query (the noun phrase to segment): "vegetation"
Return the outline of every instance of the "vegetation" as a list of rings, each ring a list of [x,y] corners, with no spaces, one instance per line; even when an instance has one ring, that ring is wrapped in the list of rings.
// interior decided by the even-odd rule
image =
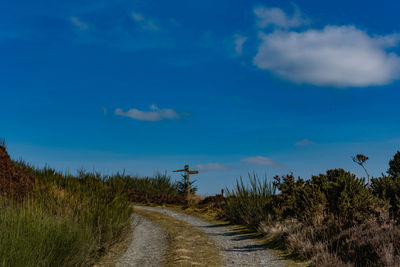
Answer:
[[[391,177],[396,177],[400,175],[400,152],[399,150],[389,162],[389,168],[387,172]]]
[[[36,185],[32,194],[21,201],[10,198],[3,198],[1,203],[0,228],[0,266],[89,266],[99,257],[107,251],[109,247],[119,240],[128,228],[131,211],[130,202],[118,187],[111,187],[104,182],[104,178],[97,174],[81,172],[78,176],[64,175],[48,168],[42,169],[34,169],[20,162],[20,166],[36,178]]]
[[[63,174],[49,168],[36,169],[23,162],[14,162],[8,157],[4,144],[0,146],[0,241],[0,266],[90,266],[116,242],[120,239],[129,226],[129,219],[132,212],[129,201],[116,177],[103,177],[98,174],[81,171],[78,175]]]
[[[371,179],[371,184],[365,182],[364,178],[360,178],[342,169],[329,170],[324,174],[317,175],[306,180],[295,178],[292,174],[274,177],[274,181],[268,181],[266,177],[262,180],[255,175],[250,176],[249,186],[245,185],[241,179],[237,180],[236,188],[228,193],[223,211],[224,217],[235,223],[240,223],[265,234],[273,245],[282,246],[293,254],[306,259],[311,259],[315,266],[396,266],[400,261],[400,176],[396,171],[398,166],[396,162],[400,162],[400,152],[390,162],[388,171],[390,175]],[[352,159],[362,166],[368,177],[368,173],[363,165],[368,158],[362,155],[358,155]]]
[[[0,266],[90,266],[106,253],[113,245],[121,240],[130,227],[129,220],[132,212],[131,201],[147,203],[151,202],[179,204],[185,202],[184,197],[179,195],[177,184],[172,182],[169,175],[158,173],[153,177],[135,177],[119,174],[108,176],[103,176],[98,173],[91,173],[80,170],[77,175],[64,174],[47,167],[40,169],[31,166],[22,161],[16,162],[12,161],[6,152],[5,141],[0,141]]]
[[[228,189],[226,199],[221,195],[211,196],[197,202],[198,207],[206,210],[210,208],[220,212],[227,219],[236,224],[241,224],[264,234],[272,245],[280,247],[301,258],[310,260],[316,266],[399,266],[400,258],[400,151],[389,162],[388,175],[370,179],[365,164],[369,157],[359,154],[352,160],[362,167],[367,176],[368,181],[342,169],[334,169],[307,179],[297,178],[292,174],[276,176],[272,180],[252,174],[246,184],[240,177],[232,191]],[[34,168],[23,162],[11,162],[2,141],[0,148],[0,266],[90,266],[119,240],[129,228],[129,220],[132,210],[130,206],[131,201],[145,203],[186,205],[185,193],[186,187],[183,180],[173,183],[167,174],[158,173],[153,177],[135,177],[119,174],[108,176],[80,171],[77,175],[63,174],[47,167],[42,169]],[[162,224],[167,222],[167,218],[157,219],[155,215],[145,214]],[[179,258],[179,254],[172,254],[171,258],[167,262],[173,262]],[[198,189],[191,184],[193,193]]]
[[[182,204],[186,203],[185,197],[179,194],[177,183],[172,182],[170,177],[165,173],[157,173],[152,177],[135,177],[124,175],[117,174],[107,181],[113,187],[122,188],[123,192],[128,196],[131,201],[136,202],[150,204],[148,203],[163,204]]]
[[[179,195],[182,195],[186,196],[187,194],[187,182],[186,175],[181,175],[181,180],[180,180],[175,183],[175,187]],[[190,181],[189,182],[189,189],[191,194],[192,194],[196,193],[198,189],[197,186],[193,185],[196,183],[196,180],[192,180]]]

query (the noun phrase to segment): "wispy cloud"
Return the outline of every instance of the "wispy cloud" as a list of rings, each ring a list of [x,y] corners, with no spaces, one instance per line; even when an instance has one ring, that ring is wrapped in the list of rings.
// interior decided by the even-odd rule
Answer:
[[[273,159],[261,156],[254,156],[256,157],[251,157],[245,158],[241,160],[242,162],[256,165],[265,166],[279,167],[282,165],[280,164],[274,160]]]
[[[146,17],[143,14],[139,13],[132,13],[132,19],[139,25],[141,29],[148,31],[159,31],[160,29],[160,27],[156,24],[154,20]]]
[[[299,8],[295,8],[293,16],[291,16],[285,13],[282,9],[274,7],[269,7],[259,6],[253,10],[257,18],[257,23],[258,27],[263,28],[272,25],[286,29],[289,28],[297,27],[309,24],[310,20],[301,12]]]
[[[119,108],[116,109],[115,112],[116,115],[129,117],[133,119],[152,122],[159,121],[166,119],[178,119],[181,117],[180,116],[175,110],[171,109],[161,109],[156,106],[157,105],[154,105],[150,106],[150,111],[142,111],[134,108],[129,110],[126,112]]]
[[[396,54],[386,49],[396,46],[400,39],[400,35],[390,35],[380,36],[370,35],[366,32],[355,27],[356,26],[327,26],[322,29],[307,29],[303,31],[295,31],[276,29],[268,33],[259,32],[260,44],[256,55],[252,61],[258,68],[268,70],[280,77],[298,83],[306,83],[318,86],[351,87],[355,86],[359,87],[384,85],[400,78],[400,57]],[[258,25],[260,29],[270,24],[278,25],[284,28],[305,25],[296,15],[289,20],[282,10],[260,7],[254,11],[259,20]]]
[[[304,140],[298,141],[295,143],[295,146],[306,146],[313,145],[316,143],[312,141],[307,139],[302,139]]]
[[[232,37],[234,38],[235,50],[238,55],[242,55],[243,49],[243,44],[246,42],[247,38],[247,37],[237,34],[236,34]]]
[[[79,18],[75,16],[71,17],[70,16],[70,21],[72,22],[74,26],[81,30],[87,30],[88,28],[88,24],[84,22]]]
[[[200,164],[196,166],[197,169],[201,171],[205,171],[220,170],[225,170],[230,168],[230,166],[218,163],[209,163],[207,164]]]

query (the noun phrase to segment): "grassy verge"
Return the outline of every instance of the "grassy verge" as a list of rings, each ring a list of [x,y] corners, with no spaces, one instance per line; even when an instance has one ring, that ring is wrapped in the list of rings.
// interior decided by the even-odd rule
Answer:
[[[186,223],[166,215],[164,215],[158,212],[136,209],[135,212],[148,218],[162,227],[167,234],[168,241],[169,245],[166,266],[223,266],[218,250],[213,241],[202,231]]]
[[[0,184],[4,185],[0,187],[0,266],[8,267],[43,266],[91,266],[121,240],[129,226],[129,221],[132,211],[129,200],[118,183],[107,183],[112,177],[103,177],[98,174],[82,172],[75,176],[61,173],[49,168],[37,169],[22,162],[16,163],[11,161],[4,147],[0,146]]]

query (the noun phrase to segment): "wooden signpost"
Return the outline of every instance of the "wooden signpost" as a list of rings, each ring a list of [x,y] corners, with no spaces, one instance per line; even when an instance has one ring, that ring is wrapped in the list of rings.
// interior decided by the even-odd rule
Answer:
[[[190,198],[190,182],[189,178],[190,174],[198,174],[199,172],[200,171],[193,170],[191,171],[189,167],[189,165],[185,165],[184,169],[176,170],[172,172],[185,172],[184,176],[186,181],[187,191],[187,200],[191,199]]]

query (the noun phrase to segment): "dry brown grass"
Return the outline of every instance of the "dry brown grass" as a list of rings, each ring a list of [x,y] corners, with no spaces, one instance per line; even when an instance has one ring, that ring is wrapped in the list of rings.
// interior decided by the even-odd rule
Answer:
[[[166,232],[169,245],[166,262],[166,266],[223,266],[219,251],[214,242],[202,231],[186,223],[155,211],[141,210],[138,209],[134,212],[146,217],[161,226]]]

